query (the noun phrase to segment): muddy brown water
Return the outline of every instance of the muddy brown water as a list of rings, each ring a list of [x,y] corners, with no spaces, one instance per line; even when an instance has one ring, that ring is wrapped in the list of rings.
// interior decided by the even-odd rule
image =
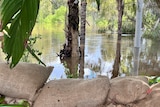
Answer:
[[[116,41],[117,39],[115,34],[105,34],[87,33],[86,39],[85,52],[85,60],[84,67],[85,65],[84,72],[84,78],[96,78],[97,75],[105,75],[109,77],[113,76],[112,75],[112,67],[114,62],[116,49]],[[50,33],[46,33],[43,35],[41,34],[42,39],[38,40],[36,44],[35,43],[35,48],[41,51],[42,53],[43,54],[39,57],[48,65],[54,66],[54,69],[52,73],[49,78],[50,80],[71,77],[77,77],[77,74],[79,70],[79,66],[78,62],[75,62],[76,60],[61,61],[57,55],[56,53],[59,53],[59,50],[62,49],[64,41],[65,41],[63,33],[58,33],[48,32]],[[139,75],[156,75],[160,76],[160,42],[157,42],[145,39],[142,39],[141,42],[140,64],[139,69]],[[134,37],[129,35],[123,35],[121,43],[121,60],[119,76],[131,75],[133,68],[133,43]],[[5,55],[1,52],[0,53],[0,60],[4,60]],[[29,58],[30,62],[36,63],[35,59],[31,57]],[[34,35],[39,35],[39,33],[35,33]]]

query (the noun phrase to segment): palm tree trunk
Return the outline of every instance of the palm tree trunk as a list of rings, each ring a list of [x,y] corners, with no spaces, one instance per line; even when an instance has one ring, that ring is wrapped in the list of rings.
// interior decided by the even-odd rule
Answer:
[[[119,72],[120,61],[121,55],[121,41],[122,27],[122,19],[124,7],[123,0],[117,0],[117,4],[118,14],[118,34],[117,43],[116,56],[113,67],[112,75],[113,73],[112,78],[113,78],[118,76]]]
[[[61,58],[66,57],[78,57],[79,55],[79,48],[78,44],[79,46],[78,42],[79,30],[78,32],[79,26],[79,11],[78,4],[79,4],[78,0],[68,0],[68,15],[67,19],[68,17],[66,28],[66,41],[64,45],[64,49],[60,51],[60,56]]]

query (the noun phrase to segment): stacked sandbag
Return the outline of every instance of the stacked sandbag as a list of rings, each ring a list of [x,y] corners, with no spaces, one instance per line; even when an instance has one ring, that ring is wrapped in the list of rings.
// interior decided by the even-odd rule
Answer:
[[[147,91],[150,89],[149,85],[145,82],[139,79],[131,77],[125,77],[121,78],[118,78],[117,80],[117,78],[110,81],[111,83],[111,85],[109,93],[107,102],[109,106],[110,105],[119,104],[124,105],[128,105],[137,101],[139,101],[143,99],[148,95]],[[107,105],[106,107],[108,107]],[[116,105],[115,107],[117,107]]]
[[[114,104],[110,103],[109,105],[103,107],[127,107],[124,105]],[[129,105],[128,107],[130,107]]]
[[[45,67],[37,64],[23,63],[19,63],[15,68],[11,69],[10,70],[9,64],[3,63],[1,61],[0,66],[0,94],[11,97],[18,98],[22,98],[27,99],[33,101],[36,93],[44,84],[47,80],[49,76],[52,71],[53,67]]]
[[[105,78],[98,78],[89,80],[77,79],[69,79],[53,80],[47,83],[44,87],[42,91],[39,96],[35,102],[33,107],[96,107],[105,103],[106,98],[108,94],[109,87],[110,85],[109,80],[106,76]]]
[[[143,100],[136,103],[133,107],[159,107],[160,105],[160,100],[159,102],[160,94],[160,83],[158,83],[156,84],[150,87],[152,88],[146,92],[149,94],[146,99]]]
[[[146,76],[127,76],[125,77],[118,77],[111,79],[111,83],[112,82],[123,79],[129,78],[130,79],[131,78],[143,81],[144,82],[147,84],[148,84],[149,78]]]

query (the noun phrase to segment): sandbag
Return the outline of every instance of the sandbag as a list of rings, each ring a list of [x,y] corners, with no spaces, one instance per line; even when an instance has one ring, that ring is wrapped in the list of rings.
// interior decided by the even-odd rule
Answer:
[[[156,96],[160,97],[160,83],[158,83],[151,86],[151,92],[150,93],[152,97],[158,97]]]
[[[114,104],[111,103],[111,104],[104,106],[107,107],[129,107],[131,106],[126,106],[122,105]]]
[[[53,67],[45,67],[37,64],[25,63],[19,63],[15,68],[11,69],[10,69],[8,64],[4,63],[0,63],[0,94],[11,97],[19,98],[23,98],[26,99],[33,101],[36,91],[40,89],[44,84],[48,78],[50,74],[52,71]]]
[[[159,97],[155,98],[151,98],[153,97],[149,98],[148,98],[141,101],[136,104],[133,104],[135,105],[131,107],[159,107],[160,105]]]
[[[149,80],[147,76],[128,76],[124,77],[118,77],[111,79],[111,83],[118,80],[127,78],[131,78],[141,80],[148,84],[149,82]]]
[[[160,105],[160,100],[159,102],[160,94],[160,83],[158,83],[156,84],[151,86],[150,92],[149,90],[148,93],[149,94],[146,99],[143,100],[138,102],[138,103],[133,106],[134,107],[159,107]]]
[[[127,77],[126,79],[125,77],[123,78],[112,81],[111,82],[111,87],[109,92],[108,101],[112,103],[113,102],[119,104],[128,104],[133,102],[136,101],[140,100],[146,97],[147,95],[147,91],[149,88],[150,90],[149,85],[142,81],[137,79]]]
[[[89,80],[77,79],[69,79],[53,80],[47,83],[42,90],[42,91],[39,96],[35,102],[33,107],[98,107],[96,106],[101,105],[104,103],[108,93],[109,88],[109,84],[110,84],[108,79],[107,77],[105,78],[98,78]]]

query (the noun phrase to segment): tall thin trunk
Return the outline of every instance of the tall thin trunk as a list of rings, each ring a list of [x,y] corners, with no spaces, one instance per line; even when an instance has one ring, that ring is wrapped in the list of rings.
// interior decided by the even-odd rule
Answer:
[[[112,78],[113,78],[118,76],[119,72],[120,61],[121,55],[121,41],[122,27],[122,19],[123,15],[124,5],[123,0],[117,0],[117,4],[118,14],[118,34],[117,43],[116,56],[113,67],[112,75],[113,73]]]
[[[136,15],[136,28],[135,33],[134,48],[134,64],[133,71],[133,75],[138,75],[139,63],[139,58],[140,50],[141,40],[142,30],[141,32],[142,24],[142,18],[143,4],[143,0],[137,0],[137,4]]]
[[[86,6],[87,4],[85,0],[82,0],[81,3],[81,27],[80,42],[80,50],[81,54],[80,61],[80,77],[83,77],[84,71],[84,65],[85,61],[84,63],[85,51],[85,32],[86,28],[85,30],[86,26]]]

